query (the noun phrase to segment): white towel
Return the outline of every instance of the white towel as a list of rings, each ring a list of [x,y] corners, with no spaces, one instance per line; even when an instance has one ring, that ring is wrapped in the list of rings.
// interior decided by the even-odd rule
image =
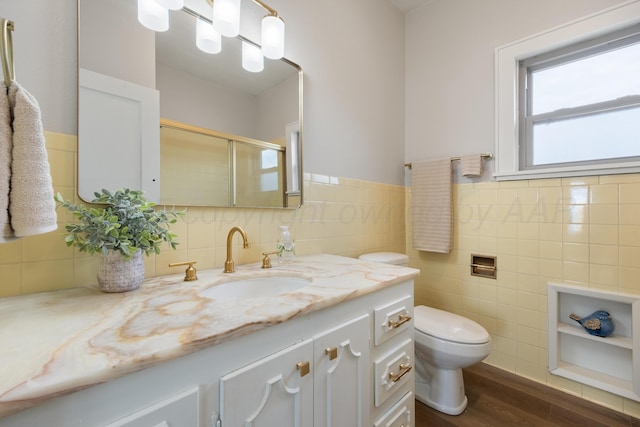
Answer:
[[[51,176],[39,106],[35,98],[20,86],[17,82],[13,81],[9,89],[9,101],[13,114],[13,144],[11,166],[11,188],[9,196],[9,210],[11,218],[11,224],[16,236],[20,237],[44,233],[55,230],[57,226],[57,221]]]
[[[411,194],[412,198],[412,226],[413,248],[418,250],[442,253],[449,253],[451,249],[452,219],[451,159],[445,159],[428,162],[413,163],[411,172],[412,180]]]
[[[3,81],[0,85],[0,225],[2,232],[0,235],[0,242],[8,242],[16,238],[10,222],[9,209],[9,197],[11,173],[12,130],[11,127],[11,116],[8,97],[8,89]]]
[[[481,154],[470,155],[462,156],[460,160],[461,162],[461,171],[463,176],[481,176],[483,168],[482,158]]]

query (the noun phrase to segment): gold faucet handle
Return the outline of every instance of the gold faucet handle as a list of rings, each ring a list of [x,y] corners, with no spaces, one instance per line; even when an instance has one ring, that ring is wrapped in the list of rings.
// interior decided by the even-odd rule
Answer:
[[[197,270],[192,266],[198,262],[196,261],[185,261],[187,262],[170,263],[169,266],[170,267],[189,265],[185,271],[185,276],[184,281],[192,281],[197,280]]]
[[[271,261],[271,260],[269,257],[269,255],[277,254],[279,252],[276,251],[272,252],[262,253],[262,254],[264,257],[262,261],[262,267],[263,269],[272,268]]]

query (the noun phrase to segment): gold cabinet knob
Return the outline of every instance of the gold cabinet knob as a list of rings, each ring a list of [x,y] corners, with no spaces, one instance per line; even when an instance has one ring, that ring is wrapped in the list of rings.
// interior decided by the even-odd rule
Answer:
[[[334,360],[338,355],[338,351],[337,347],[330,347],[325,349],[325,353],[329,356],[329,360]]]
[[[170,262],[169,267],[171,267],[189,265],[185,271],[185,276],[184,281],[192,281],[197,280],[197,270],[192,266],[198,262],[196,261],[189,261],[185,262],[171,263]]]
[[[298,362],[296,365],[297,370],[300,372],[300,376],[303,377],[309,373],[310,371],[310,365],[309,361],[304,361],[306,362]]]

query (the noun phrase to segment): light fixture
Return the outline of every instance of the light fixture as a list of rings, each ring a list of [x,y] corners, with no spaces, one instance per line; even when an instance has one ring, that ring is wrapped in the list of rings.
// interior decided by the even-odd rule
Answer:
[[[197,17],[196,22],[196,46],[205,53],[216,54],[220,52],[222,46],[220,33],[215,30],[212,24]]]
[[[265,57],[272,59],[281,59],[284,55],[284,48],[285,26],[283,21],[278,15],[269,14],[262,19],[261,36],[261,40],[262,52]]]
[[[159,5],[155,0],[138,0],[138,21],[143,25],[151,30],[160,32],[168,30],[169,26],[169,16],[168,9]]]
[[[285,24],[276,10],[272,8],[261,0],[252,0],[269,13],[262,19],[261,34],[261,42],[262,52],[264,56],[270,59],[281,59],[284,55]],[[230,37],[236,37],[239,33],[240,9],[240,0],[206,0],[213,8],[213,25],[221,34]]]
[[[264,58],[260,48],[248,42],[244,41],[242,43],[242,65],[244,69],[250,72],[261,72],[264,68]]]
[[[223,35],[229,37],[235,37],[239,34],[240,22],[240,8],[241,0],[215,0],[213,3],[213,26]]]
[[[184,5],[184,0],[155,0],[156,3],[162,7],[172,10],[181,10]]]
[[[201,50],[207,53],[215,54],[221,52],[221,35],[229,37],[235,37],[239,36],[241,4],[241,0],[205,0],[212,8],[212,19],[206,18],[199,13],[184,6],[184,0],[138,0],[138,20],[144,26],[155,31],[166,31],[169,27],[169,10],[182,10],[196,18],[196,46]],[[242,44],[242,65],[247,71],[258,72],[264,70],[264,57],[271,59],[281,59],[284,55],[285,24],[276,11],[261,0],[251,0],[269,13],[262,19],[261,34],[261,47],[244,40]]]

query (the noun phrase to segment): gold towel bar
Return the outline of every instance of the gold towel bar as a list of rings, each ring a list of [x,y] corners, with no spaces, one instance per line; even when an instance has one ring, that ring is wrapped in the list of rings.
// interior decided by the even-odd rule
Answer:
[[[482,153],[480,156],[484,159],[490,160],[493,159],[493,154],[489,152],[487,153]],[[450,161],[456,161],[461,159],[461,157],[451,157]],[[412,163],[405,163],[404,166],[409,168],[410,170],[412,167]]]
[[[14,29],[14,22],[4,18],[0,18],[0,53],[4,77],[4,81],[8,87],[15,78],[15,70],[13,56],[12,32]]]

